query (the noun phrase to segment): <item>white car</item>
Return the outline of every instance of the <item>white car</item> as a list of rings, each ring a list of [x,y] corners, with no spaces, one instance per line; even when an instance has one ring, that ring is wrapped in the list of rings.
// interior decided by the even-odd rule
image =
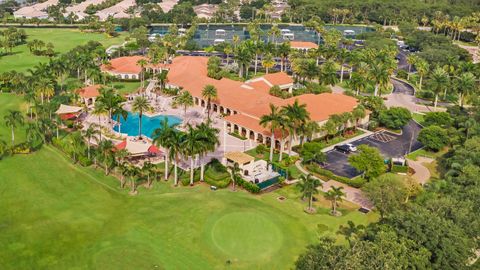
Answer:
[[[357,151],[357,147],[352,144],[348,143],[344,145],[348,146],[349,150],[352,152],[356,152]]]

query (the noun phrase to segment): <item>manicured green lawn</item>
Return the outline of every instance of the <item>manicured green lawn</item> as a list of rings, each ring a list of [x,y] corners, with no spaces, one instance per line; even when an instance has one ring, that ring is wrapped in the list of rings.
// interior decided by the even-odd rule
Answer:
[[[36,39],[41,40],[47,43],[50,42],[54,45],[55,52],[59,53],[63,53],[79,45],[85,44],[91,40],[100,42],[106,47],[115,44],[121,44],[124,39],[124,35],[120,35],[119,37],[111,38],[104,34],[94,33],[84,33],[78,30],[74,29],[46,28],[25,28],[27,35],[27,42]],[[20,72],[25,71],[40,62],[48,62],[48,57],[40,56],[36,56],[30,53],[26,44],[13,48],[13,53],[10,55],[0,57],[0,72],[3,72],[13,70]]]
[[[206,184],[173,188],[170,182],[158,181],[150,191],[140,186],[138,196],[130,197],[127,190],[121,190],[117,179],[103,176],[102,171],[77,166],[57,150],[51,147],[45,147],[35,154],[10,157],[0,161],[1,180],[0,185],[0,241],[2,248],[0,263],[2,269],[225,269],[229,260],[231,269],[291,269],[296,258],[309,243],[315,243],[320,235],[330,235],[344,242],[343,238],[335,234],[340,225],[352,220],[357,224],[365,224],[376,219],[374,214],[363,215],[347,204],[342,204],[343,217],[328,216],[328,203],[319,194],[318,215],[309,215],[303,212],[306,202],[301,201],[296,187],[285,187],[269,194],[253,195],[242,191],[232,192],[230,188],[211,192]],[[278,196],[284,196],[287,200],[279,201]]]
[[[9,143],[11,142],[11,131],[9,127],[6,127],[4,117],[8,112],[8,110],[19,110],[24,114],[27,110],[27,104],[24,102],[23,97],[10,94],[2,93],[4,94],[0,94],[0,139],[4,140]],[[15,132],[15,138],[17,144],[25,139],[25,133],[23,128],[17,128]]]
[[[443,155],[448,152],[448,148],[444,148],[444,149],[437,152],[433,152],[422,148],[410,153],[406,156],[406,157],[413,160],[417,160],[417,157],[421,156],[433,159],[435,159],[442,156]]]
[[[412,118],[418,123],[422,125],[424,124],[424,116],[426,115],[417,113],[412,113]]]
[[[134,92],[140,87],[141,83],[139,82],[127,82],[121,81],[123,82],[115,82],[114,81],[113,86],[118,90],[119,94],[124,95]]]

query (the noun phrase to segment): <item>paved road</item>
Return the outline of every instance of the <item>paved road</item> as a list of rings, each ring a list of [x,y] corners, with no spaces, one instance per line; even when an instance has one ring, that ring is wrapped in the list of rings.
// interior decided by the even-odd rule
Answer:
[[[403,107],[408,109],[412,112],[428,112],[433,111],[432,107],[426,105],[418,104],[421,100],[417,98],[413,95],[414,93],[414,88],[407,83],[393,78],[391,78],[391,82],[395,88],[391,94],[384,96],[388,99],[384,102],[387,107]]]
[[[412,120],[402,129],[402,135],[397,135],[392,133],[386,132],[382,134],[376,133],[367,137],[351,142],[352,144],[356,146],[364,144],[377,148],[385,158],[400,157],[408,153],[417,150],[423,146],[417,140],[418,134],[421,130],[421,126]],[[353,154],[345,154],[332,149],[331,151],[327,152],[327,165],[323,167],[338,175],[351,178],[361,174],[348,163],[348,156]]]

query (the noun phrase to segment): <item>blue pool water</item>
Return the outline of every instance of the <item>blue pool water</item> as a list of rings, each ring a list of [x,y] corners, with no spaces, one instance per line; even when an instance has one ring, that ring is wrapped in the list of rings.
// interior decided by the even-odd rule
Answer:
[[[144,115],[142,117],[142,135],[144,135],[151,138],[155,129],[159,128],[163,119],[167,118],[170,126],[179,125],[183,120],[175,116],[167,115],[160,115],[151,117]],[[120,121],[121,123],[120,132],[128,134],[130,136],[138,136],[139,120],[139,116],[137,113],[133,113],[129,112],[126,121],[122,117]],[[114,125],[114,130],[118,132],[119,130],[118,125]],[[116,117],[113,117],[116,122]]]

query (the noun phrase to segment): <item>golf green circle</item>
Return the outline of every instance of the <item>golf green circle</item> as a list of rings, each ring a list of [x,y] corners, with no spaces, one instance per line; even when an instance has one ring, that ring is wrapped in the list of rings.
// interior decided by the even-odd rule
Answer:
[[[232,259],[248,260],[257,259],[270,256],[278,250],[281,246],[283,238],[281,231],[276,224],[261,214],[256,212],[233,212],[225,215],[219,218],[212,227],[212,238],[215,246]]]

